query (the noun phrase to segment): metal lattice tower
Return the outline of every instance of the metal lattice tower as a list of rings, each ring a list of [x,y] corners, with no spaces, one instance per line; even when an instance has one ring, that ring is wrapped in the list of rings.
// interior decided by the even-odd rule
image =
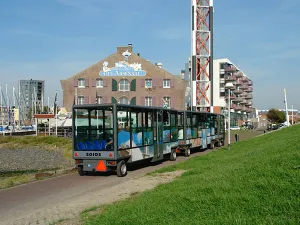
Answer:
[[[211,106],[213,106],[213,48],[213,0],[192,0],[192,28],[191,26],[192,34],[192,55],[191,68],[192,90],[191,95],[192,111],[211,111]]]

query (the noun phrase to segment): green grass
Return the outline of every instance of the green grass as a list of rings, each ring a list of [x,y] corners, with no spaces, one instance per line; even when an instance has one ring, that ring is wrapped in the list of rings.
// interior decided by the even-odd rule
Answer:
[[[135,197],[110,205],[104,206],[99,214],[83,218],[83,223],[87,225],[100,224],[223,224],[300,224],[300,191],[299,187],[300,181],[300,126],[294,126],[276,132],[234,144],[229,152],[224,148],[206,155],[190,159],[180,164],[164,168],[156,172],[160,173],[182,169],[188,171],[170,183],[159,186],[153,190],[142,193]]]
[[[70,138],[64,138],[53,136],[33,136],[11,137],[6,137],[0,136],[0,148],[5,149],[12,149],[10,150],[19,149],[27,149],[25,148],[36,149],[54,150],[58,150],[63,151],[64,157],[69,159],[72,158],[72,139]]]

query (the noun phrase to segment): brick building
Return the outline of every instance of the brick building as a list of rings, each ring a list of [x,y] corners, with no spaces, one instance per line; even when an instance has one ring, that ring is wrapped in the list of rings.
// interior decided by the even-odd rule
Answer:
[[[147,60],[141,57],[139,53],[132,52],[132,44],[124,47],[117,47],[117,51],[113,54],[95,64],[67,79],[61,81],[63,92],[63,106],[70,112],[73,104],[118,103],[136,105],[165,107],[179,109],[184,109],[185,103],[185,91],[187,83],[180,76],[176,76],[163,69],[160,63],[154,64]]]

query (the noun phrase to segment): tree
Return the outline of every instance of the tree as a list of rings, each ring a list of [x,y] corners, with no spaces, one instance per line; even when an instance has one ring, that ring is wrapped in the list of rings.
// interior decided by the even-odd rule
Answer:
[[[273,108],[269,110],[267,114],[267,118],[269,122],[277,124],[282,123],[286,121],[285,114],[285,113],[276,109]]]

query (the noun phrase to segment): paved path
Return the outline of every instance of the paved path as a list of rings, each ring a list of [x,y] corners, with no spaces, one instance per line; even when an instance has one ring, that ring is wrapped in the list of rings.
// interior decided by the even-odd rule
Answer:
[[[128,172],[127,176],[123,178],[120,178],[115,175],[107,176],[108,175],[87,176],[81,177],[77,174],[73,174],[31,183],[0,191],[0,224],[6,225],[13,224],[49,224],[50,221],[71,217],[77,215],[79,208],[75,211],[76,205],[80,204],[79,199],[84,200],[84,196],[90,195],[91,197],[96,191],[103,190],[108,190],[114,187],[120,187],[136,178],[144,175],[157,169],[184,161],[189,159],[183,156],[179,156],[175,162],[166,161],[156,166],[150,166],[136,169]],[[247,139],[259,134],[253,131],[252,135],[249,134],[240,136],[240,140]],[[209,152],[213,150],[206,150],[208,151],[194,153],[189,158],[198,156]],[[68,209],[65,209],[66,204],[62,207],[61,207],[63,203],[68,203]]]

